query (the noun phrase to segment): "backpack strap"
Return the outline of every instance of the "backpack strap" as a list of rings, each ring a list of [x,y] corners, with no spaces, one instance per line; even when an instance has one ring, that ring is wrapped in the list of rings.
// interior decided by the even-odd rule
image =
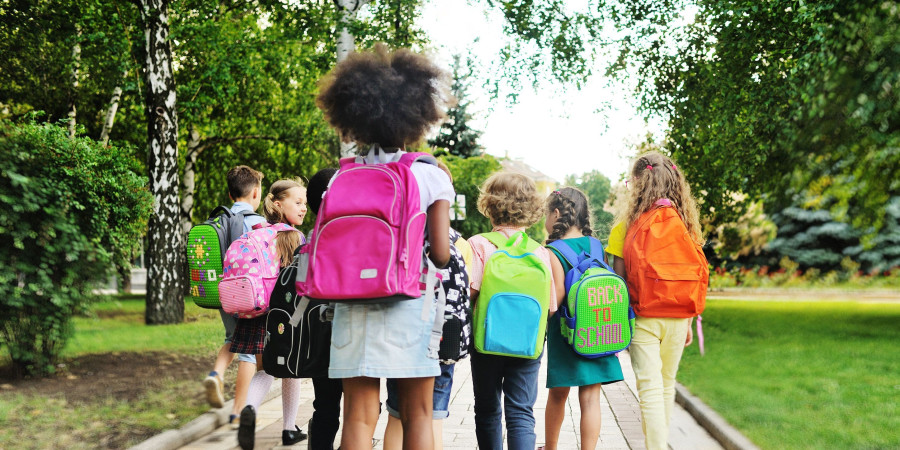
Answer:
[[[218,206],[210,213],[208,218],[211,219],[219,215],[224,215],[229,218],[236,214],[228,208],[224,206]]]
[[[570,267],[577,267],[580,259],[573,249],[566,243],[563,240],[559,239],[548,244],[548,247],[550,247],[557,251],[560,256],[568,263]]]
[[[444,312],[446,308],[446,294],[443,288],[442,281],[438,274],[438,270],[432,261],[427,256],[423,254],[423,258],[427,264],[427,268],[424,281],[426,286],[425,293],[425,299],[423,303],[422,320],[427,320],[432,306],[434,307],[434,319],[428,349],[428,357],[434,359],[438,359],[438,354],[443,333],[444,316]]]
[[[515,245],[519,246],[522,250],[529,251],[534,251],[534,247],[539,247],[541,246],[529,238],[524,231],[514,232],[509,238],[499,232],[492,232],[479,234],[493,244],[499,249],[503,247]],[[528,244],[533,241],[533,246]]]
[[[596,259],[602,263],[605,268],[609,269],[604,260],[605,255],[601,242],[595,238],[589,236],[590,253],[584,253],[577,255],[570,245],[565,242],[561,239],[551,242],[548,246],[558,251],[559,253],[569,264],[573,268],[578,267],[580,262],[590,257]]]
[[[429,164],[437,166],[437,159],[432,155],[427,153],[421,152],[413,152],[411,153],[403,153],[400,158],[399,162],[409,167],[415,162],[420,162]]]

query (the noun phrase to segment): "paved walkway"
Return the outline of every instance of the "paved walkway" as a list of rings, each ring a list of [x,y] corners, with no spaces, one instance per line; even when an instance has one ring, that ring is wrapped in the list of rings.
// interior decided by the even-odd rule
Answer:
[[[628,354],[624,351],[620,356],[626,379],[624,383],[615,383],[603,387],[604,395],[602,399],[602,422],[599,449],[645,449],[641,430],[639,407],[635,396],[636,388]],[[477,449],[474,427],[473,399],[469,359],[456,365],[453,387],[451,392],[450,417],[443,423],[443,441],[445,450],[468,450]],[[705,450],[722,448],[682,407],[676,404],[671,430],[670,445],[674,450],[689,449]],[[291,448],[281,446],[282,416],[281,397],[277,396],[261,405],[257,420],[256,449]],[[580,449],[579,426],[580,414],[578,403],[577,389],[571,389],[559,444],[560,449]],[[237,448],[236,430],[226,425],[181,448],[195,450],[228,449]],[[305,430],[312,413],[313,388],[310,380],[304,380],[301,392],[301,402],[297,422]],[[541,388],[535,407],[537,442],[541,446],[544,441],[544,411],[548,390]],[[375,431],[376,449],[382,449],[381,440],[387,420],[387,414],[383,411]],[[540,387],[545,386],[546,358],[541,366]],[[293,448],[307,448],[302,441]],[[383,382],[381,399],[386,398]]]

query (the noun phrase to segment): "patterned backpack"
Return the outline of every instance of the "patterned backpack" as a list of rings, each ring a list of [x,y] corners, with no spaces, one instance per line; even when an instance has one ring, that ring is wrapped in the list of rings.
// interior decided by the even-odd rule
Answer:
[[[223,310],[237,318],[254,318],[266,313],[268,309],[271,294],[276,282],[279,270],[279,261],[274,243],[278,232],[285,231],[301,233],[290,225],[280,223],[256,229],[242,235],[230,245],[225,255],[224,278],[219,284],[219,295]]]
[[[522,232],[515,233],[508,239],[499,232],[481,234],[498,248],[485,262],[484,275],[479,296],[476,302],[473,315],[474,340],[476,349],[480,353],[532,359],[537,359],[542,353],[545,337],[552,282],[551,271],[534,252],[541,246]]]
[[[635,323],[635,315],[630,305],[628,291],[625,281],[611,270],[603,260],[602,243],[590,236],[590,253],[583,252],[579,256],[563,239],[550,242],[549,247],[571,267],[565,278],[566,297],[564,302],[560,302],[559,315],[561,333],[576,354],[588,358],[596,358],[615,354],[627,348],[631,342]]]
[[[199,307],[217,309],[221,307],[219,298],[218,285],[223,276],[224,256],[231,243],[243,234],[245,216],[258,214],[251,212],[233,212],[225,206],[217,206],[204,223],[192,227],[188,234],[186,249],[187,253],[187,260],[190,273],[190,296]]]
[[[471,324],[469,310],[469,279],[464,259],[455,244],[462,238],[458,232],[450,228],[450,257],[447,267],[439,271],[446,296],[443,330],[438,356],[441,363],[446,364],[452,364],[465,358],[468,354],[471,335]],[[426,253],[430,245],[426,240],[425,247]]]
[[[329,307],[328,303],[297,296],[295,280],[300,260],[298,247],[293,260],[289,266],[281,268],[278,279],[272,292],[266,323],[265,345],[262,357],[263,366],[266,373],[279,378],[300,378],[327,377],[330,358],[330,350],[332,323],[327,313]]]

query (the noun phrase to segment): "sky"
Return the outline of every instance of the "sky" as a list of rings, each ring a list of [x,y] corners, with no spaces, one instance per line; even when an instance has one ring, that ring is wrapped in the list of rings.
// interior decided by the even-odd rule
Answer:
[[[478,89],[479,82],[475,81],[470,98],[475,103],[470,110],[477,116],[472,126],[484,132],[480,140],[487,152],[495,156],[518,158],[560,182],[568,175],[598,170],[615,183],[627,169],[631,152],[629,143],[637,143],[651,130],[659,136],[662,126],[658,123],[648,126],[635,108],[634,94],[622,86],[610,87],[605,79],[595,75],[580,92],[573,87],[562,93],[550,87],[536,92],[530,87],[521,92],[517,105],[508,106],[504,100],[495,100],[491,111],[488,95]],[[470,48],[477,60],[490,61],[496,58],[504,42],[502,17],[495,13],[485,13],[483,6],[471,6],[466,0],[444,0],[425,3],[420,24],[429,37],[439,59],[449,66],[453,53],[465,54]]]

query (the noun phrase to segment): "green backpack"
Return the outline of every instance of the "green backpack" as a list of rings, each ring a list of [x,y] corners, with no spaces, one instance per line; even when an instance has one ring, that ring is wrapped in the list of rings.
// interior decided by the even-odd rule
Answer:
[[[236,213],[224,206],[217,206],[205,222],[191,228],[188,234],[186,249],[188,266],[190,274],[190,296],[198,306],[212,309],[221,308],[218,290],[218,285],[223,276],[223,259],[230,244],[243,234],[244,216],[259,215],[253,212],[240,211]]]
[[[537,359],[542,353],[545,337],[552,277],[551,271],[535,253],[541,246],[522,232],[515,233],[508,239],[499,232],[481,234],[498,248],[485,263],[482,285],[473,313],[475,348],[479,353],[531,359]]]

